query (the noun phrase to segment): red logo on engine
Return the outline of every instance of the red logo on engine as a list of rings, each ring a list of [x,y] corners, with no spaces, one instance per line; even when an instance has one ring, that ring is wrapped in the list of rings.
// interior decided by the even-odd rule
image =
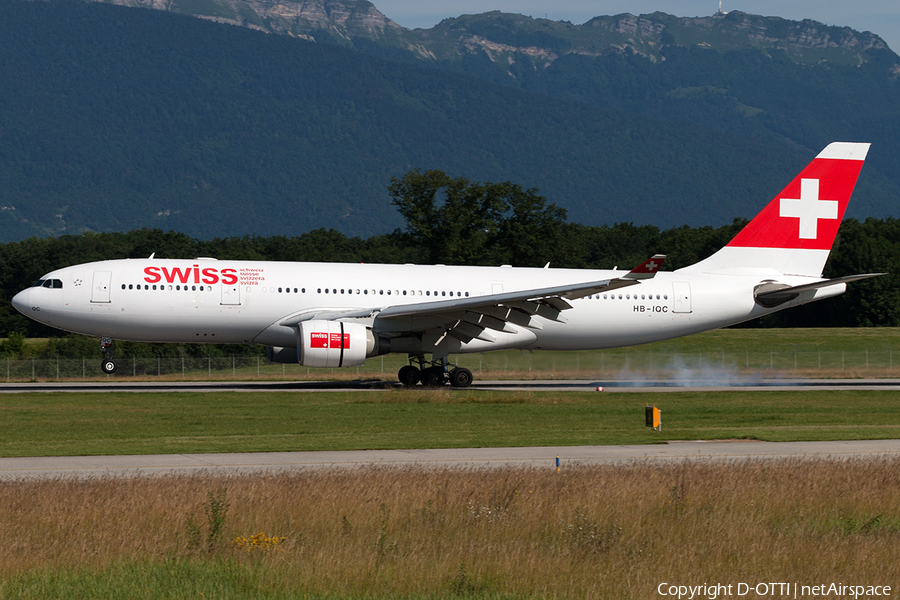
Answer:
[[[329,348],[329,342],[328,333],[324,332],[312,332],[310,335],[310,348]]]
[[[340,349],[342,346],[341,341],[343,336],[343,349],[349,349],[350,345],[350,335],[337,333],[317,332],[310,332],[310,348],[323,348]]]

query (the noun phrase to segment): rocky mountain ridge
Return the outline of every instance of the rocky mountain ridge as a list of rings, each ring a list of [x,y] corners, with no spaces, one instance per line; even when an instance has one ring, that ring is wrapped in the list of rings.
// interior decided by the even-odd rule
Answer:
[[[324,33],[349,41],[355,38],[367,38],[376,39],[392,34],[397,35],[406,30],[377,10],[373,4],[365,0],[212,0],[202,3],[180,2],[176,0],[92,0],[124,6],[148,8],[186,14],[209,20],[249,28],[269,33],[280,34],[314,40],[313,32],[320,36]]]
[[[702,17],[678,17],[660,12],[644,15],[623,14],[611,16],[598,16],[581,25],[495,11],[446,19],[430,29],[407,29],[394,22],[366,0],[208,0],[202,4],[181,0],[93,0],[121,5],[171,11],[266,32],[343,45],[357,45],[362,41],[408,52],[410,56],[429,61],[455,61],[474,54],[486,54],[491,60],[512,63],[521,55],[546,65],[567,54],[590,56],[630,53],[655,61],[666,60],[661,50],[668,45],[708,48],[722,52],[743,48],[755,48],[768,53],[779,51],[799,63],[833,62],[843,64],[860,64],[868,60],[868,51],[889,49],[883,39],[869,32],[859,32],[847,27],[828,26],[812,20],[792,21],[776,17],[765,17],[737,11]]]

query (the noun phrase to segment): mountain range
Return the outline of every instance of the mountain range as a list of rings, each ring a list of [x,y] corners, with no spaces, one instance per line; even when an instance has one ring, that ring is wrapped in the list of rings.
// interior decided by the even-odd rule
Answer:
[[[8,0],[0,11],[0,242],[45,235],[151,227],[179,230],[196,237],[291,234],[324,227],[366,237],[402,225],[385,191],[392,180],[411,169],[437,169],[476,180],[510,181],[534,188],[567,211],[571,220],[593,225],[625,221],[661,226],[718,225],[753,215],[817,151],[833,140],[872,141],[874,146],[847,216],[893,216],[900,187],[900,59],[875,35],[808,21],[792,21],[737,12],[685,19],[664,14],[600,16],[580,25],[495,12],[446,19],[431,29],[405,30],[364,0],[287,1],[239,0],[114,0],[119,6],[75,0]]]

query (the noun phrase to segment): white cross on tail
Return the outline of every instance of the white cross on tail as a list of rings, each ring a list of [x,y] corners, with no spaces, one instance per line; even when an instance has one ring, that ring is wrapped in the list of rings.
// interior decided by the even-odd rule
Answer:
[[[818,219],[838,219],[838,202],[829,200],[819,200],[819,179],[801,179],[801,188],[800,199],[793,199],[781,198],[779,217],[799,218],[799,239],[817,239],[817,225]]]

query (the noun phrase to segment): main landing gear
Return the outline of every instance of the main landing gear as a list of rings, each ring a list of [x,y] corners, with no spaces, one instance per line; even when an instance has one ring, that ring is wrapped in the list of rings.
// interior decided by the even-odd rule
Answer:
[[[404,366],[399,370],[398,377],[403,386],[411,387],[421,382],[423,386],[433,388],[440,387],[449,382],[452,387],[461,388],[469,387],[473,380],[472,372],[466,368],[450,365],[445,357],[432,362],[426,361],[423,355],[411,355],[409,359],[411,364]],[[417,363],[418,367],[413,364]]]
[[[101,364],[101,370],[106,374],[112,374],[116,371],[117,365],[113,357],[113,349],[114,343],[112,339],[108,337],[100,337],[100,349],[104,354],[104,358]]]

